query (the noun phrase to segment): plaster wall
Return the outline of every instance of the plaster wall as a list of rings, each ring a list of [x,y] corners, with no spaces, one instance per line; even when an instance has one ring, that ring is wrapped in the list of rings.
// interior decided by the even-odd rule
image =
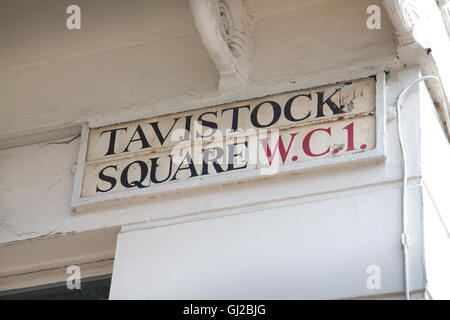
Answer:
[[[217,263],[230,256],[235,256],[229,263],[230,270],[220,269],[220,279],[232,279],[237,272],[248,276],[248,265],[261,269],[259,276],[267,276],[270,283],[288,284],[284,268],[300,268],[294,284],[284,297],[289,298],[311,297],[338,298],[397,293],[402,291],[402,269],[400,235],[400,162],[395,122],[389,121],[387,127],[387,157],[385,161],[321,170],[307,171],[287,176],[273,176],[263,180],[211,187],[203,187],[183,193],[175,192],[135,202],[124,202],[115,206],[102,206],[83,213],[73,213],[70,207],[71,193],[79,139],[66,143],[50,144],[46,143],[9,149],[0,151],[2,177],[1,186],[2,258],[3,276],[13,275],[15,265],[6,254],[15,241],[129,225],[134,226],[141,231],[134,231],[132,226],[118,237],[111,298],[124,297],[129,288],[126,283],[134,285],[136,297],[168,297],[170,291],[161,291],[160,272],[174,279],[189,277],[200,283],[205,281],[190,263],[195,263],[194,256],[212,271],[217,269]],[[420,160],[420,131],[418,126],[404,127],[407,146],[413,156],[409,157],[411,234],[412,238],[411,259],[413,290],[422,290],[425,285],[422,255]],[[413,68],[390,74],[387,89],[387,104],[391,103],[403,87],[418,75],[418,70]],[[407,123],[419,123],[419,89],[406,96],[404,118]],[[383,273],[383,285],[381,291],[368,291],[366,269],[371,264],[379,265]],[[326,283],[337,290],[326,293],[324,281],[332,276],[326,267],[332,263],[337,265],[337,276]],[[269,286],[257,294],[253,292],[255,297],[271,297],[282,289]],[[240,288],[240,297],[251,297],[252,282]],[[217,297],[231,297],[231,290],[218,285]],[[98,250],[90,256],[105,258],[105,252],[114,252],[114,243],[110,243],[111,250]],[[173,274],[166,271],[170,266],[186,264],[186,269]],[[167,289],[187,297],[192,291],[180,291],[173,282]],[[154,268],[150,277],[144,267],[139,274],[137,266],[148,264]],[[73,249],[68,241],[65,246],[60,246],[55,253]],[[42,268],[44,261],[37,259],[32,264],[33,269]],[[248,252],[261,252],[263,261],[256,259],[254,255],[247,256]],[[193,235],[205,228],[203,242]],[[176,243],[183,243],[193,249],[192,255],[182,246],[177,248]],[[198,297],[207,295],[209,291],[197,290]],[[37,253],[25,250],[29,258]],[[151,282],[155,291],[146,290]],[[277,247],[286,251],[277,253]],[[239,240],[247,245],[238,246]],[[30,195],[23,202],[24,194]],[[252,229],[252,223],[258,226]]]
[[[395,122],[389,121],[387,127],[387,158],[385,162],[371,163],[354,166],[344,166],[338,169],[323,171],[317,170],[301,172],[290,176],[270,176],[265,180],[211,187],[200,187],[194,191],[174,192],[158,196],[154,196],[139,202],[126,202],[110,207],[106,205],[94,209],[89,212],[74,214],[70,207],[73,178],[78,149],[79,138],[67,143],[50,142],[2,150],[0,152],[0,166],[2,172],[1,187],[2,225],[1,242],[5,243],[59,233],[89,230],[130,223],[145,222],[147,218],[156,222],[182,218],[187,215],[199,216],[225,209],[229,211],[259,203],[265,204],[281,199],[331,193],[336,190],[357,188],[363,186],[400,180],[400,164]],[[419,127],[415,126],[405,126],[405,136],[412,155],[409,159],[410,176],[416,178],[420,177]],[[403,72],[393,73],[388,81],[387,101],[388,105],[406,84],[417,76],[418,70],[406,68]],[[411,107],[405,110],[405,122],[415,123],[419,120],[418,112],[419,102],[412,92],[405,100]],[[26,193],[28,201],[21,201]]]
[[[450,178],[450,171],[448,167],[450,160],[450,148],[446,138],[441,129],[437,120],[436,113],[430,97],[423,83],[421,86],[421,107],[423,111],[421,119],[421,144],[423,197],[424,207],[423,219],[424,229],[424,252],[427,286],[427,290],[430,296],[434,299],[450,299],[449,289],[450,283],[450,277],[448,273],[450,269],[450,239],[449,235],[450,221],[450,200],[448,196],[448,182]]]
[[[174,192],[110,206],[100,206],[87,212],[73,213],[70,207],[79,140],[71,129],[68,137],[29,144],[0,150],[0,284],[8,283],[8,289],[25,284],[7,282],[15,273],[66,265],[83,256],[91,260],[116,258],[111,297],[171,297],[205,296],[211,293],[220,297],[276,297],[297,298],[301,297],[338,298],[397,293],[402,291],[402,270],[400,236],[400,161],[395,122],[389,121],[386,134],[387,158],[383,161],[321,170],[305,171],[293,175],[269,177],[263,180],[206,187],[184,192]],[[0,119],[0,141],[9,141],[30,132],[51,132],[59,128],[71,128],[87,121],[93,127],[191,109],[220,103],[370,76],[392,67],[396,63],[395,36],[386,14],[382,15],[382,29],[373,31],[365,27],[366,9],[373,1],[342,0],[338,6],[336,1],[320,1],[299,7],[283,0],[286,9],[273,12],[265,4],[258,8],[254,1],[245,1],[254,20],[249,86],[239,91],[223,94],[217,90],[218,73],[197,35],[188,6],[172,2],[157,11],[162,15],[177,12],[176,23],[156,19],[157,25],[166,27],[160,36],[146,36],[129,26],[120,38],[104,39],[95,47],[89,37],[75,40],[74,52],[50,51],[58,53],[50,58],[43,48],[34,55],[24,52],[19,60],[10,51],[7,62],[0,68],[0,101],[3,115]],[[421,222],[421,165],[419,111],[421,103],[419,89],[414,89],[405,99],[404,122],[417,124],[403,128],[407,146],[412,156],[408,158],[410,183],[411,262],[413,291],[425,288]],[[107,241],[98,246],[90,246],[88,241],[64,242],[52,251],[55,258],[51,263],[28,243],[52,237],[56,240],[67,236],[109,230],[103,239],[113,239],[123,225],[116,248],[114,241]],[[393,104],[401,89],[418,76],[418,70],[413,67],[390,72],[386,90],[388,107]],[[371,264],[380,265],[382,273],[382,288],[368,291],[366,269]],[[94,31],[95,37],[107,35],[111,23],[100,20]],[[22,244],[23,259],[12,258],[10,251]],[[73,260],[67,259],[67,253],[75,247],[80,248]],[[111,22],[118,9],[112,5],[109,18]],[[13,49],[26,49],[26,38]],[[240,284],[238,292],[233,291],[229,284]],[[67,34],[57,33],[54,38],[62,40]],[[213,283],[217,291],[212,293],[207,283]],[[148,272],[138,265],[147,265],[153,272]],[[257,284],[256,276],[268,280]],[[202,269],[195,269],[196,262],[202,262]],[[172,269],[182,263],[186,269]],[[289,289],[282,294],[282,285]]]
[[[286,9],[271,15],[255,16],[251,38],[250,80],[247,87],[223,95],[217,90],[219,75],[197,33],[187,1],[165,1],[158,5],[129,4],[136,12],[122,11],[117,1],[107,5],[102,1],[81,3],[85,25],[78,34],[65,29],[64,19],[57,14],[64,9],[63,2],[56,7],[49,0],[36,9],[25,2],[23,10],[0,10],[12,16],[4,19],[6,24],[15,21],[17,31],[12,39],[10,34],[2,30],[0,41],[10,44],[0,54],[0,60],[5,62],[0,68],[0,101],[4,117],[0,117],[0,142],[33,131],[51,131],[62,126],[71,126],[87,122],[93,127],[187,110],[194,108],[314,86],[373,75],[395,63],[396,36],[386,14],[382,14],[382,30],[370,30],[366,28],[367,8],[374,1],[358,0],[321,1],[307,7],[290,6],[282,1],[278,7]],[[46,26],[41,33],[32,28],[33,25]],[[150,15],[144,21],[143,13]]]

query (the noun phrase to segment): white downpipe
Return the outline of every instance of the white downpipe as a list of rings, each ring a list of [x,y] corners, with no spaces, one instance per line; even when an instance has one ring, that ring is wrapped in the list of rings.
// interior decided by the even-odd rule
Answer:
[[[442,86],[439,79],[434,76],[429,75],[418,78],[401,91],[396,103],[397,123],[397,128],[401,152],[402,170],[402,233],[401,238],[403,250],[404,272],[405,294],[406,301],[410,299],[409,279],[408,256],[408,250],[407,217],[407,205],[406,201],[407,183],[407,167],[406,156],[403,139],[401,132],[401,119],[400,106],[404,96],[414,85],[421,81],[429,79],[435,80],[439,86],[440,93],[445,104],[445,98]],[[444,105],[446,120],[449,124],[449,119],[447,106]]]

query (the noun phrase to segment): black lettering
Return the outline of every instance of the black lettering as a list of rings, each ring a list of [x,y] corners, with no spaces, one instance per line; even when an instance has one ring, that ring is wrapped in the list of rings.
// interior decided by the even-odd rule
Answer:
[[[163,145],[176,123],[180,118],[175,118],[173,123],[171,127],[167,133],[165,137],[163,137],[161,132],[159,128],[158,121],[150,123],[150,124],[155,132],[156,135],[159,141],[161,146],[163,146]]]
[[[128,152],[129,145],[133,142],[140,141],[141,141],[142,146],[141,149],[147,148],[151,147],[147,140],[143,131],[140,125],[138,125],[132,137],[127,146],[123,152]],[[136,134],[137,132],[139,136],[139,138],[135,139],[134,138]]]
[[[117,172],[117,166],[115,165],[111,165],[102,169],[99,173],[99,178],[104,181],[109,182],[111,185],[108,189],[104,190],[100,189],[97,185],[96,188],[96,192],[107,192],[114,188],[117,182],[115,178],[104,174],[104,171],[109,168],[114,168]]]
[[[160,158],[160,157],[153,158],[149,159],[151,160],[151,164],[150,177],[151,182],[156,184],[161,183],[166,181],[170,178],[172,171],[172,164],[173,160],[172,159],[172,155],[168,155],[168,156],[170,160],[169,168],[169,172],[167,176],[164,180],[160,180],[158,181],[156,177],[156,170],[160,165],[157,163]]]
[[[216,147],[212,147],[214,148],[209,148],[203,149],[203,158],[202,171],[202,175],[206,175],[209,174],[208,169],[208,162],[212,162],[213,165],[217,173],[220,173],[224,171],[221,167],[219,163],[217,163],[218,158],[219,159],[223,156],[224,152],[222,148]],[[209,159],[211,151],[212,150],[216,150],[216,156],[211,159]]]
[[[232,108],[223,109],[222,112],[222,116],[224,112],[229,110],[233,110],[232,117],[232,123],[231,128],[234,132],[235,131],[238,129],[238,121],[239,109],[243,108],[247,108],[250,112],[250,105],[244,105],[246,106],[230,107]]]
[[[185,125],[185,135],[183,141],[188,141],[190,140],[190,136],[191,124],[192,115],[190,115],[185,117],[186,120]]]
[[[196,170],[189,152],[187,152],[185,157],[184,158],[181,162],[178,168],[174,174],[173,178],[170,180],[177,180],[176,177],[179,171],[189,169],[191,172],[191,176],[189,177],[193,177],[198,176]],[[181,168],[181,167],[186,159],[187,161],[188,166],[183,168]]]
[[[197,134],[197,138],[199,137],[203,138],[207,138],[213,135],[216,131],[218,127],[219,126],[215,123],[210,121],[204,120],[202,118],[204,115],[211,114],[215,115],[217,118],[217,112],[205,112],[199,116],[198,120],[202,126],[208,127],[208,128],[212,129],[212,133],[207,136],[201,135],[198,132]]]
[[[298,97],[303,96],[309,98],[310,101],[311,99],[311,94],[299,94],[301,95],[297,95],[291,98],[286,102],[284,112],[286,119],[290,121],[295,122],[301,121],[307,119],[311,114],[311,110],[305,117],[298,119],[294,118],[292,114],[292,109],[291,111],[293,101]]]
[[[279,104],[274,101],[264,101],[255,106],[251,113],[251,121],[254,127],[261,128],[269,127],[270,126],[276,123],[279,119],[281,115],[281,108]],[[273,110],[273,118],[271,122],[266,125],[262,125],[258,122],[257,115],[258,112],[260,107],[264,104],[266,104],[266,103],[271,105]]]
[[[236,156],[243,157],[242,152],[243,154],[243,150],[239,153],[236,154],[235,151],[237,145],[241,144],[245,145],[246,149],[248,146],[248,145],[247,141],[243,142],[240,142],[228,145],[228,166],[227,171],[242,169],[246,168],[248,163],[246,161],[245,165],[244,165],[240,167],[234,167],[234,159]]]
[[[148,173],[148,167],[146,163],[142,161],[139,160],[137,161],[132,162],[126,166],[122,172],[121,177],[121,183],[124,187],[129,188],[136,187],[140,188],[149,187],[142,184],[146,178]],[[128,172],[131,166],[136,163],[140,166],[140,180],[128,181]]]
[[[335,92],[328,97],[324,103],[323,99],[324,101],[324,95],[325,91],[321,91],[317,92],[316,93],[318,97],[317,108],[317,114],[316,118],[325,116],[324,115],[324,109],[323,111],[324,104],[327,104],[330,109],[332,110],[333,114],[337,114],[344,113],[343,109],[344,107],[343,105],[339,106],[336,105],[331,99],[336,93],[340,91],[340,88],[339,88],[335,90]]]
[[[127,129],[128,128],[119,128],[115,129],[107,130],[101,132],[100,135],[101,137],[104,132],[108,132],[112,133],[110,135],[109,146],[105,156],[115,154],[114,150],[116,138],[116,135],[117,131],[124,130],[126,133]]]

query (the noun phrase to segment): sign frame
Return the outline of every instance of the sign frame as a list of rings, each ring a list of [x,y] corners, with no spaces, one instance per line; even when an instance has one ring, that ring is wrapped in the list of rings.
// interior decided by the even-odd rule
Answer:
[[[83,123],[82,125],[76,171],[74,179],[74,185],[71,206],[75,212],[80,212],[94,205],[98,205],[105,202],[127,200],[125,199],[147,197],[171,191],[189,190],[206,185],[217,185],[269,177],[259,175],[259,169],[254,169],[238,172],[223,173],[219,175],[204,177],[197,177],[186,180],[181,180],[174,183],[158,185],[151,188],[145,188],[132,190],[120,191],[109,194],[103,194],[92,196],[82,197],[82,187],[88,149],[88,140],[90,128],[88,123]],[[338,157],[327,157],[301,162],[288,164],[280,166],[279,170],[274,176],[278,177],[284,174],[296,172],[316,168],[326,168],[339,166],[362,162],[383,161],[386,157],[386,79],[384,71],[375,75],[375,114],[376,122],[375,127],[376,145],[374,149],[369,150],[359,153],[349,154],[345,154]],[[246,98],[249,99],[254,99],[259,97]],[[303,88],[299,88],[295,90],[303,90]],[[358,79],[353,79],[349,81],[354,81]]]

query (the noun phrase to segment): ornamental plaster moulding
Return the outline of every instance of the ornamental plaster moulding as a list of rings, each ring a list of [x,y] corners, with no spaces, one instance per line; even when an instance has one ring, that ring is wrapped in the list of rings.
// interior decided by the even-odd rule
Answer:
[[[448,0],[437,0],[437,3],[441,11],[441,14],[443,18],[446,28],[448,34],[450,37],[450,1]]]
[[[241,87],[246,84],[248,78],[249,68],[250,33],[252,26],[252,20],[250,19],[244,6],[242,0],[190,0],[190,4],[196,26],[202,41],[210,56],[215,63],[220,75],[219,88],[222,91],[234,90]]]
[[[423,47],[427,47],[427,38],[428,32],[427,23],[429,19],[428,10],[426,3],[428,1],[418,0],[383,0],[383,3],[389,15],[397,34],[400,46],[405,46],[416,42],[420,43]]]
[[[427,86],[430,92],[440,118],[444,130],[450,142],[450,123],[447,117],[450,93],[450,77],[446,71],[448,68],[448,56],[450,56],[450,45],[447,28],[445,24],[448,19],[445,10],[448,10],[449,0],[383,0],[383,4],[396,31],[398,42],[397,54],[402,64],[419,66],[423,75],[432,75],[438,77],[442,86],[444,94],[441,94],[440,86],[434,81],[428,81]]]

